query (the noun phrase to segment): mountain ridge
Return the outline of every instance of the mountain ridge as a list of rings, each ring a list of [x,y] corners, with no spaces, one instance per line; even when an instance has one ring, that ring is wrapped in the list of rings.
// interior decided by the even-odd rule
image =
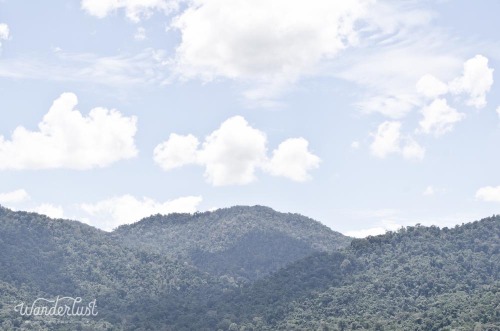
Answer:
[[[141,248],[183,260],[215,275],[221,276],[221,269],[226,274],[244,281],[252,281],[277,270],[290,262],[297,260],[314,252],[325,251],[333,251],[348,245],[352,239],[332,230],[319,222],[299,214],[285,213],[278,212],[268,207],[258,206],[235,206],[210,212],[187,214],[154,215],[132,224],[121,226],[110,234],[129,247]],[[249,261],[249,257],[253,258],[253,263]]]
[[[17,212],[0,207],[0,282],[0,330],[201,330],[241,330],[248,331],[293,330],[455,330],[500,331],[500,216],[496,215],[450,228],[415,226],[402,228],[397,231],[361,239],[339,238],[350,241],[349,245],[338,249],[331,243],[332,250],[312,249],[307,240],[316,238],[321,247],[337,234],[317,222],[296,214],[278,213],[267,207],[243,207],[239,206],[216,212],[151,217],[116,233],[106,232],[80,222],[49,218],[35,213]],[[53,298],[58,295],[77,296],[98,300],[98,318],[63,320],[54,317],[22,317],[12,309],[19,302],[31,302],[39,297]],[[224,235],[211,247],[205,247],[193,239],[189,246],[179,247],[179,251],[190,253],[172,258],[162,250],[149,249],[166,240],[160,227],[194,236],[193,229],[197,228],[195,239],[212,240],[210,233],[221,227]],[[120,232],[134,227],[145,230],[137,240],[145,240],[148,233],[162,240],[152,245],[131,245]],[[270,223],[290,226],[285,232],[271,231]],[[172,245],[181,245],[185,237],[181,237]],[[237,238],[230,236],[236,232],[240,234]]]

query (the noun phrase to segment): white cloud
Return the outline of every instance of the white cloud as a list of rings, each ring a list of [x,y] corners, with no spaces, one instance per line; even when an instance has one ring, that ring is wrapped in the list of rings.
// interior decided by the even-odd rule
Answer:
[[[356,238],[364,238],[370,236],[374,236],[381,235],[387,232],[386,228],[380,227],[375,227],[371,228],[363,229],[359,230],[355,230],[344,232],[344,235]]]
[[[44,203],[33,209],[33,212],[35,212],[39,214],[45,215],[51,218],[57,219],[65,217],[64,216],[64,211],[62,207],[46,203]]]
[[[1,40],[9,40],[10,38],[10,30],[8,25],[4,23],[0,23],[0,49],[1,51],[2,44]]]
[[[421,160],[424,158],[425,154],[425,148],[418,144],[414,139],[410,138],[406,138],[406,142],[402,149],[402,154],[405,159],[412,160]]]
[[[493,83],[493,69],[488,67],[488,59],[482,55],[478,55],[465,62],[444,47],[444,36],[432,34],[424,36],[417,32],[407,38],[414,38],[419,35],[422,40],[416,40],[410,43],[405,39],[392,42],[387,45],[381,44],[371,45],[354,50],[349,59],[340,61],[338,77],[352,81],[365,88],[367,92],[356,104],[366,113],[376,112],[393,119],[401,119],[428,99],[444,98],[447,94],[468,94],[467,104],[479,108],[486,105],[486,94],[490,89]],[[455,78],[461,66],[464,73],[459,77]]]
[[[179,75],[185,78],[199,78],[208,81],[218,78],[226,78],[249,82],[251,87],[244,95],[251,99],[271,99],[282,92],[287,86],[308,75],[334,75],[357,83],[368,89],[367,97],[358,104],[367,111],[381,111],[393,118],[400,118],[415,106],[418,99],[415,90],[415,81],[427,72],[438,73],[447,73],[461,64],[446,41],[450,37],[438,32],[430,23],[436,15],[417,2],[381,2],[366,0],[348,0],[342,1],[314,0],[306,3],[298,0],[251,1],[241,0],[197,0],[173,20],[172,27],[180,31],[182,40],[176,51],[176,68]]]
[[[447,102],[442,97],[450,92],[455,95],[464,93],[470,95],[467,104],[478,108],[486,106],[486,93],[490,90],[493,83],[493,69],[488,67],[488,59],[481,55],[476,55],[475,57],[467,60],[463,65],[463,72],[461,76],[452,80],[447,84],[430,74],[423,75],[416,84],[417,92],[427,98],[431,99],[442,100],[439,102]],[[435,99],[440,97],[442,99]]]
[[[417,105],[418,101],[413,95],[404,94],[394,95],[386,95],[382,94],[377,96],[367,97],[361,101],[357,102],[356,104],[362,111],[366,113],[370,113],[377,112],[387,117],[394,119],[398,119],[403,117],[413,109]]]
[[[28,193],[23,189],[19,189],[14,191],[4,193],[0,193],[0,204],[6,204],[4,205],[10,204],[14,204],[22,202],[30,199],[30,197]]]
[[[385,233],[388,231],[396,231],[403,226],[391,220],[382,220],[379,226],[365,229],[349,231],[345,232],[344,234],[351,237],[360,238],[364,238],[364,237],[380,235]]]
[[[24,57],[4,59],[0,62],[0,77],[19,79],[34,79],[46,81],[67,82],[82,82],[94,85],[105,85],[119,88],[132,85],[157,84],[164,84],[168,82],[167,66],[170,65],[165,52],[148,48],[137,54],[124,54],[113,56],[99,56],[89,53],[67,53],[56,47],[52,57],[32,57]]]
[[[481,188],[477,190],[475,197],[480,200],[491,202],[500,202],[500,186],[494,187],[490,186],[486,186]]]
[[[0,40],[8,40],[10,37],[10,30],[8,25],[4,23],[0,23]]]
[[[396,153],[400,151],[400,139],[401,135],[400,131],[401,127],[401,123],[396,121],[387,121],[380,124],[374,137],[374,141],[370,146],[371,153],[375,156],[381,158],[385,158],[388,154]]]
[[[308,141],[303,138],[292,138],[286,140],[279,145],[277,149],[273,151],[273,155],[269,163],[269,171],[272,175],[285,177],[297,181],[305,181],[310,179],[309,170],[319,168],[320,158],[308,151]]]
[[[500,117],[500,107],[499,105],[496,109],[496,111],[499,117]]]
[[[426,74],[420,78],[416,85],[417,92],[430,99],[434,99],[448,92],[448,85],[432,75]]]
[[[448,105],[446,99],[436,99],[428,106],[423,108],[421,112],[423,115],[423,119],[419,123],[420,131],[428,134],[432,133],[436,136],[444,135],[447,132],[452,131],[454,124],[465,118],[465,113],[460,113]]]
[[[197,163],[198,157],[197,153],[199,142],[195,136],[191,135],[183,136],[173,133],[170,135],[168,140],[156,146],[154,150],[154,161],[167,171],[179,167],[190,164]]]
[[[171,0],[81,0],[81,8],[91,15],[95,16],[99,18],[103,18],[114,12],[118,11],[120,9],[124,10],[127,18],[134,22],[139,22],[143,18],[147,18],[152,15],[156,11],[160,11],[166,13],[168,13],[176,9],[179,1]]]
[[[476,55],[476,56],[468,60],[464,64],[462,76],[450,82],[450,91],[455,94],[465,93],[469,95],[469,99],[467,100],[467,104],[479,108],[486,106],[486,94],[490,89],[493,83],[493,69],[488,67],[488,59],[481,55]]]
[[[219,129],[211,133],[205,140],[199,154],[199,162],[205,165],[205,176],[208,182],[216,186],[227,185],[240,185],[250,183],[255,179],[255,170],[265,162],[266,158],[266,143],[267,139],[265,134],[259,130],[252,128],[242,116],[235,116],[222,123]]]
[[[431,185],[427,186],[425,190],[424,190],[422,194],[425,196],[431,196],[435,194],[436,192],[436,191],[433,186],[429,186]]]
[[[358,141],[354,141],[350,143],[352,144],[350,145],[352,149],[356,150],[360,148],[361,146],[359,142]]]
[[[430,185],[426,187],[426,188],[422,193],[423,196],[433,196],[437,194],[442,194],[446,193],[446,189],[445,188],[441,188]]]
[[[146,39],[147,38],[146,33],[146,31],[144,27],[138,27],[134,35],[134,39],[138,41],[141,41]]]
[[[344,54],[339,60],[334,69],[336,76],[356,84],[360,88],[358,93],[361,100],[354,103],[365,113],[379,113],[391,119],[401,119],[417,107],[421,105],[423,96],[417,92],[416,83],[425,75],[429,73],[439,77],[452,78],[463,63],[461,59],[453,53],[443,47],[446,37],[429,33],[428,36],[424,34],[425,29],[418,29],[409,34],[397,35],[396,40],[388,41],[385,37],[380,41],[374,41],[363,44],[359,48],[350,50],[348,55]],[[423,89],[422,82],[420,88]]]
[[[199,204],[202,200],[202,196],[190,196],[182,197],[172,200],[161,202],[146,197],[138,199],[130,195],[125,195],[108,199],[92,204],[82,204],[78,207],[90,216],[87,220],[87,223],[104,230],[109,231],[123,224],[129,224],[140,220],[145,217],[155,214],[186,213],[195,213]]]
[[[182,40],[176,51],[176,70],[183,77],[211,80],[219,77],[233,79],[249,80],[258,83],[277,87],[294,81],[303,75],[313,73],[321,62],[333,57],[342,50],[357,43],[357,34],[354,30],[355,23],[365,15],[369,1],[359,0],[332,1],[326,0],[314,0],[306,3],[298,0],[275,0],[271,2],[264,0],[247,1],[243,0],[199,0],[175,18],[172,26],[180,31]],[[260,93],[266,89],[259,89]]]
[[[409,136],[403,136],[401,133],[401,123],[397,121],[385,121],[379,125],[375,134],[373,134],[374,140],[370,146],[370,150],[373,155],[379,158],[384,158],[391,154],[401,154],[406,159],[422,160],[425,155],[425,149],[417,143],[414,139]]]
[[[224,121],[219,128],[206,137],[200,148],[198,138],[192,135],[182,136],[175,134],[171,134],[168,140],[158,145],[154,150],[154,161],[165,170],[170,170],[174,168],[190,164],[197,164],[205,167],[205,177],[208,182],[215,186],[248,184],[256,179],[256,171],[261,170],[276,176],[282,176],[297,181],[303,181],[310,178],[309,171],[318,167],[319,158],[308,151],[308,142],[303,138],[287,139],[274,151],[271,160],[267,156],[267,137],[263,132],[250,126],[242,116],[235,116]]]
[[[91,110],[88,116],[83,116],[75,107],[78,101],[76,95],[72,93],[63,93],[52,105],[49,111],[38,125],[38,131],[31,131],[21,126],[17,127],[13,132],[9,141],[0,135],[0,170],[11,169],[36,169],[59,168],[84,169],[107,166],[119,160],[132,158],[138,154],[134,142],[134,136],[136,132],[136,117],[124,117],[119,111],[102,108],[95,108]]]

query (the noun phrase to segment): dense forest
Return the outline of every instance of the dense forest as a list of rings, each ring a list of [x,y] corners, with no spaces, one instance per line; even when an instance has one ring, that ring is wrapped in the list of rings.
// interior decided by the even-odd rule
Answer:
[[[331,252],[350,244],[350,238],[336,232],[316,221],[298,214],[280,213],[266,207],[258,206],[250,207],[238,206],[205,213],[160,215],[151,216],[131,225],[124,225],[113,231],[113,236],[127,246],[155,252],[176,260],[181,260],[195,266],[201,270],[217,276],[225,275],[233,278],[239,282],[252,281],[277,270],[292,262],[316,252]]]
[[[500,215],[450,228],[416,226],[365,239],[350,239],[302,215],[275,212],[266,206],[228,208],[206,213],[161,215],[152,216],[108,233],[75,221],[51,219],[34,213],[15,212],[0,206],[0,329],[6,330],[355,330],[500,330]],[[38,297],[53,298],[59,295],[96,299],[99,315],[87,317],[22,316],[12,308],[20,302],[30,303]]]

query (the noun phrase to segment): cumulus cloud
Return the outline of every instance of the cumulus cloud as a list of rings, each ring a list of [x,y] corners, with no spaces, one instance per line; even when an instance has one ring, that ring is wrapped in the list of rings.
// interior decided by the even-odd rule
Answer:
[[[435,38],[446,38],[441,36],[424,35],[425,28],[420,27],[409,34],[401,32],[396,35],[386,35],[379,43],[366,45],[367,40],[358,48],[351,49],[348,56],[339,57],[337,64],[337,71],[336,76],[354,83],[359,87],[361,92],[359,96],[360,100],[354,103],[365,113],[379,113],[391,119],[402,119],[413,110],[421,105],[423,97],[417,90],[416,84],[426,73],[431,73],[437,77],[452,78],[464,62],[456,54],[442,48],[444,41],[437,43]],[[421,90],[426,82],[420,84]],[[396,40],[389,40],[392,36]]]
[[[426,74],[420,78],[416,85],[417,92],[430,99],[434,99],[448,92],[448,85],[437,78],[430,74]]]
[[[160,11],[166,13],[168,13],[177,8],[179,1],[173,0],[81,0],[81,8],[89,14],[99,18],[103,18],[114,12],[123,9],[127,18],[134,22],[138,22],[143,18],[148,18],[156,11]]]
[[[256,171],[261,170],[275,176],[282,176],[297,181],[304,181],[310,178],[309,171],[318,167],[320,158],[308,151],[308,142],[303,138],[289,139],[281,143],[277,149],[273,151],[271,159],[267,155],[267,137],[265,133],[250,126],[242,116],[235,116],[224,121],[219,128],[207,136],[201,146],[197,138],[192,135],[183,136],[175,134],[171,134],[168,140],[158,145],[154,150],[154,161],[166,171],[189,164],[197,164],[205,167],[205,177],[208,182],[215,186],[248,184],[256,179]]]
[[[423,108],[421,112],[423,115],[423,119],[419,123],[420,131],[427,134],[431,133],[438,137],[453,129],[454,124],[465,118],[465,113],[460,113],[448,105],[446,99],[436,99],[428,106]]]
[[[13,191],[4,193],[0,193],[0,204],[2,204],[6,205],[19,203],[30,199],[30,197],[28,193],[23,189],[19,189]]]
[[[279,145],[277,149],[273,151],[273,155],[269,163],[269,172],[273,175],[286,177],[299,182],[304,181],[310,178],[309,171],[318,167],[319,167],[320,159],[319,157],[309,152],[308,148],[309,142],[303,138],[293,138],[286,140]]]
[[[407,136],[406,141],[406,142],[402,148],[401,152],[404,158],[410,160],[421,160],[424,158],[425,154],[425,148],[423,147],[419,144],[413,139]]]
[[[403,136],[401,133],[401,122],[397,121],[386,121],[378,125],[377,132],[373,134],[374,140],[370,146],[370,150],[373,155],[379,158],[384,158],[391,154],[401,154],[406,159],[422,160],[425,155],[425,149],[409,136]]]
[[[380,158],[384,158],[388,155],[394,153],[399,152],[400,148],[401,127],[401,123],[397,121],[387,121],[382,123],[378,126],[377,131],[374,136],[374,140],[370,147],[371,153],[375,156]]]
[[[496,108],[496,111],[499,117],[500,117],[500,106]]]
[[[37,131],[31,131],[21,126],[17,127],[13,132],[10,140],[0,136],[0,170],[13,169],[42,169],[55,168],[88,169],[96,167],[105,167],[119,160],[132,158],[138,154],[134,142],[134,138],[136,131],[136,117],[124,117],[119,111],[102,108],[93,108],[86,117],[75,109],[78,102],[76,95],[72,93],[63,93],[52,105],[39,124]]]
[[[4,23],[0,23],[0,40],[8,40],[10,37],[10,30],[8,25]]]
[[[320,0],[305,2],[297,0],[276,0],[271,2],[263,0],[248,1],[244,0],[199,0],[175,18],[171,26],[180,31],[182,40],[176,51],[176,69],[179,75],[186,78],[200,78],[204,80],[211,80],[219,77],[233,79],[250,80],[254,82],[270,84],[276,86],[294,81],[302,75],[314,72],[320,62],[333,57],[340,51],[357,43],[358,36],[354,28],[355,23],[366,14],[366,9],[369,1],[359,0],[334,1]]]
[[[493,83],[493,69],[488,66],[488,59],[481,55],[476,55],[476,56],[468,60],[464,64],[462,76],[457,78],[450,83],[450,91],[455,94],[465,93],[469,95],[469,99],[467,100],[467,104],[479,108],[486,106],[486,93],[490,90]]]
[[[8,40],[10,37],[10,30],[8,25],[4,23],[0,23],[0,50],[2,46],[2,40]]]
[[[140,199],[130,195],[122,195],[124,196],[115,197],[92,204],[80,204],[80,209],[87,213],[91,217],[86,221],[89,224],[104,230],[109,231],[123,224],[129,224],[140,220],[145,217],[155,214],[186,213],[195,213],[199,204],[202,200],[202,196],[188,196],[162,202],[158,202],[153,199],[145,197]]]
[[[475,194],[476,199],[491,202],[500,202],[500,186],[494,187],[490,186],[486,186],[481,188],[477,190],[476,195]]]
[[[198,156],[197,152],[199,144],[198,139],[192,135],[188,135],[184,136],[173,133],[170,135],[168,140],[156,146],[154,150],[154,161],[167,171],[182,166],[198,162]]]
[[[483,108],[486,104],[486,93],[490,90],[493,83],[493,69],[488,66],[488,59],[480,54],[466,61],[463,65],[463,71],[462,75],[453,79],[447,84],[430,74],[423,75],[418,81],[416,85],[417,92],[421,95],[429,99],[433,99],[444,98],[445,95],[450,93],[455,95],[462,94],[467,94],[469,98],[466,103],[477,108]]]
[[[205,176],[208,182],[216,186],[225,185],[240,185],[252,182],[255,178],[255,170],[265,162],[266,158],[266,143],[267,139],[264,133],[251,127],[244,118],[240,116],[236,116],[229,119],[222,123],[219,129],[210,134],[205,140],[201,149],[198,154],[199,162],[205,165]]]
[[[62,207],[60,206],[55,205],[47,203],[45,203],[38,206],[31,211],[56,219],[63,218],[64,216],[64,211]]]

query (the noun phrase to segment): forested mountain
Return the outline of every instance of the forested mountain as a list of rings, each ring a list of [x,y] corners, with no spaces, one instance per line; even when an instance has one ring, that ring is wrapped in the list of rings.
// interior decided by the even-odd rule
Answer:
[[[12,310],[20,302],[31,302],[38,297],[53,298],[57,295],[97,299],[99,318],[86,319],[81,324],[77,323],[78,329],[87,324],[88,330],[100,329],[107,330],[112,324],[119,330],[123,323],[130,324],[140,323],[144,311],[161,299],[165,306],[171,308],[173,313],[187,302],[222,291],[233,285],[223,280],[216,279],[189,266],[158,254],[141,250],[133,250],[123,246],[107,233],[76,221],[54,220],[34,213],[16,212],[0,207],[0,326],[7,330],[22,326],[27,330],[47,328],[49,330],[55,329],[54,319],[41,318],[34,320],[27,320]],[[75,330],[75,325],[60,326],[62,330]]]
[[[16,212],[0,207],[0,330],[299,330],[500,330],[500,217],[496,216],[449,229],[445,228],[414,226],[379,236],[353,240],[348,246],[338,250],[348,239],[301,215],[277,213],[266,207],[235,207],[208,213],[153,216],[108,233],[75,221],[55,220],[33,213]],[[20,302],[31,302],[38,297],[54,298],[58,295],[97,299],[99,315],[85,318],[37,317],[21,316],[12,308]],[[247,279],[239,282],[238,277]]]
[[[332,252],[339,248],[348,246],[351,239],[327,227],[316,221],[298,214],[280,213],[268,207],[256,206],[251,207],[238,206],[209,212],[190,214],[173,214],[166,216],[158,215],[152,216],[130,225],[121,226],[113,232],[113,236],[129,247],[140,248],[159,253],[174,259],[186,261],[200,269],[216,276],[228,275],[239,282],[252,281],[279,269],[292,262],[316,252]]]
[[[500,217],[496,216],[450,229],[444,228],[416,226],[374,237],[354,240],[349,248],[332,254],[315,254],[291,265],[239,292],[226,296],[215,310],[223,313],[219,320],[230,319],[237,327],[256,330],[500,330]]]
[[[75,221],[55,220],[34,213],[16,212],[0,207],[0,317],[1,325],[8,329],[21,326],[41,328],[45,325],[55,326],[40,318],[34,325],[26,324],[12,309],[16,302],[29,302],[38,297],[52,298],[58,295],[96,298],[101,312],[98,320],[85,321],[94,329],[113,326],[120,329],[127,325],[139,326],[156,330],[158,317],[152,316],[158,314],[166,324],[187,325],[195,311],[187,311],[181,315],[177,314],[193,303],[202,306],[242,283],[252,280],[317,251],[330,251],[349,244],[349,238],[335,232],[313,220],[296,214],[283,214],[264,207],[236,207],[206,213],[190,214],[157,215],[109,233]]]

